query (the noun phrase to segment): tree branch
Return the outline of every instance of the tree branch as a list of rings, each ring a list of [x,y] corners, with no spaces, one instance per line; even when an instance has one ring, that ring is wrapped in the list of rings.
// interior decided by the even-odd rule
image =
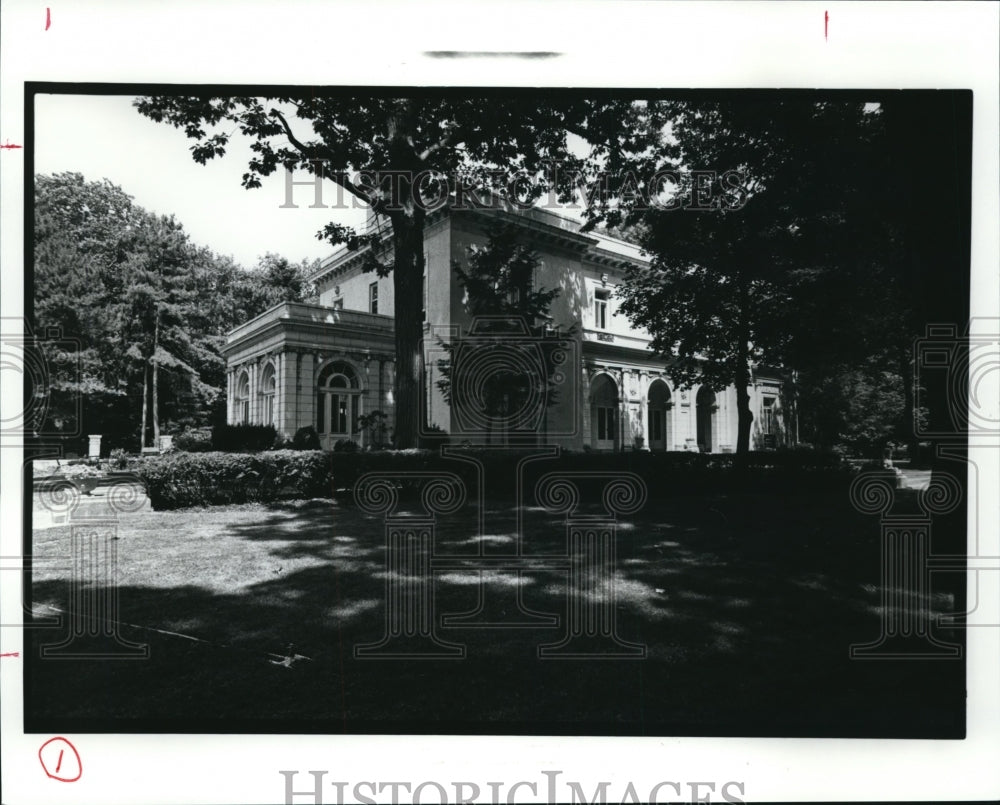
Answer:
[[[322,159],[324,152],[329,155],[329,149],[320,149],[305,144],[294,135],[289,124],[283,114],[278,109],[272,109],[270,115],[278,120],[284,130],[289,141],[294,147],[311,160]],[[374,203],[374,199],[347,179],[346,172],[337,172],[330,174],[326,174],[330,179],[356,197],[370,205]]]

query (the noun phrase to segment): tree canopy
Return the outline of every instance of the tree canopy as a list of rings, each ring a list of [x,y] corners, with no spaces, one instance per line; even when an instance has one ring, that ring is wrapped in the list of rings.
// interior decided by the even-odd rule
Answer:
[[[154,215],[141,208],[120,188],[106,180],[89,182],[77,172],[35,178],[34,329],[57,328],[74,347],[76,360],[54,365],[50,386],[52,416],[63,421],[65,432],[102,433],[110,446],[135,448],[157,434],[162,422],[174,429],[208,424],[223,415],[225,368],[220,352],[227,331],[286,298],[299,301],[309,292],[304,279],[312,266],[293,263],[270,253],[251,271],[192,243],[175,218]],[[72,420],[78,399],[82,404],[83,422]]]

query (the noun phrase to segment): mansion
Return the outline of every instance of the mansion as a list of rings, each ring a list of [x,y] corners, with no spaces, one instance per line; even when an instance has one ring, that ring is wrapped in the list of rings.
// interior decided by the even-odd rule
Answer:
[[[513,429],[540,444],[555,444],[571,450],[695,450],[705,452],[735,452],[737,436],[736,389],[676,388],[666,374],[664,360],[651,353],[648,335],[632,327],[624,315],[618,315],[615,290],[629,267],[649,265],[638,246],[598,231],[581,233],[579,222],[542,209],[443,209],[428,215],[425,226],[423,423],[432,431],[448,433],[453,444],[503,444]],[[394,411],[393,280],[363,271],[366,247],[357,250],[337,249],[310,278],[318,290],[319,304],[282,303],[229,332],[223,353],[227,363],[227,421],[232,424],[270,424],[288,438],[305,425],[315,427],[325,450],[346,439],[364,446],[371,440],[360,418],[380,410],[391,433]],[[495,220],[516,225],[519,240],[540,257],[531,285],[536,289],[559,289],[550,309],[548,335],[513,334],[506,367],[533,358],[532,338],[559,338],[559,367],[553,376],[557,392],[545,384],[509,416],[484,415],[477,411],[455,410],[439,387],[444,342],[476,338],[479,325],[468,313],[465,291],[454,273],[453,262],[467,266],[469,246],[486,244],[486,227]],[[751,449],[767,449],[792,442],[795,423],[785,421],[782,375],[757,371],[753,375],[750,396],[754,416]],[[370,216],[368,230],[378,232],[379,221]],[[383,244],[392,237],[385,225]]]

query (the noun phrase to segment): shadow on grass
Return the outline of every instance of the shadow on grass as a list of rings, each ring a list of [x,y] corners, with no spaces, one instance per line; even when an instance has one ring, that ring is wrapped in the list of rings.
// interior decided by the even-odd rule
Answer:
[[[121,634],[152,647],[149,661],[50,660],[38,658],[38,643],[57,640],[49,633],[34,633],[26,685],[26,725],[31,730],[367,732],[901,737],[952,738],[964,736],[964,662],[859,662],[848,659],[848,645],[879,636],[878,526],[837,501],[811,496],[780,501],[709,496],[653,502],[645,511],[618,523],[615,619],[621,639],[647,646],[642,660],[540,660],[537,646],[558,642],[565,633],[570,598],[584,593],[567,588],[567,571],[556,563],[531,563],[521,573],[477,570],[475,555],[508,555],[516,542],[516,507],[492,502],[486,515],[487,534],[477,533],[478,513],[470,507],[439,521],[433,555],[456,559],[435,575],[435,622],[441,639],[467,647],[463,660],[356,660],[354,646],[378,641],[386,631],[384,524],[349,507],[325,502],[258,507],[226,530],[270,574],[231,592],[202,582],[190,556],[183,582],[132,584],[123,576],[119,592]],[[442,616],[474,610],[481,584],[495,614],[512,614],[518,592],[528,610],[557,616],[558,626],[512,629],[442,628]],[[526,512],[521,551],[529,558],[566,552],[565,524],[540,512]],[[33,585],[33,601],[66,610],[68,580],[56,576]],[[273,664],[271,655],[307,656],[288,668]],[[183,560],[162,544],[163,562]],[[198,554],[195,541],[183,549]]]

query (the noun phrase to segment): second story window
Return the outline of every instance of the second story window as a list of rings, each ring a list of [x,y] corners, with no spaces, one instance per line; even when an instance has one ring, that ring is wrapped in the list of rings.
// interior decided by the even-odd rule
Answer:
[[[374,282],[369,285],[369,312],[376,315],[379,311],[378,306],[379,299],[378,288],[378,282]]]
[[[610,291],[606,290],[595,290],[594,315],[595,328],[603,330],[607,329],[608,311],[608,301],[610,297]]]

